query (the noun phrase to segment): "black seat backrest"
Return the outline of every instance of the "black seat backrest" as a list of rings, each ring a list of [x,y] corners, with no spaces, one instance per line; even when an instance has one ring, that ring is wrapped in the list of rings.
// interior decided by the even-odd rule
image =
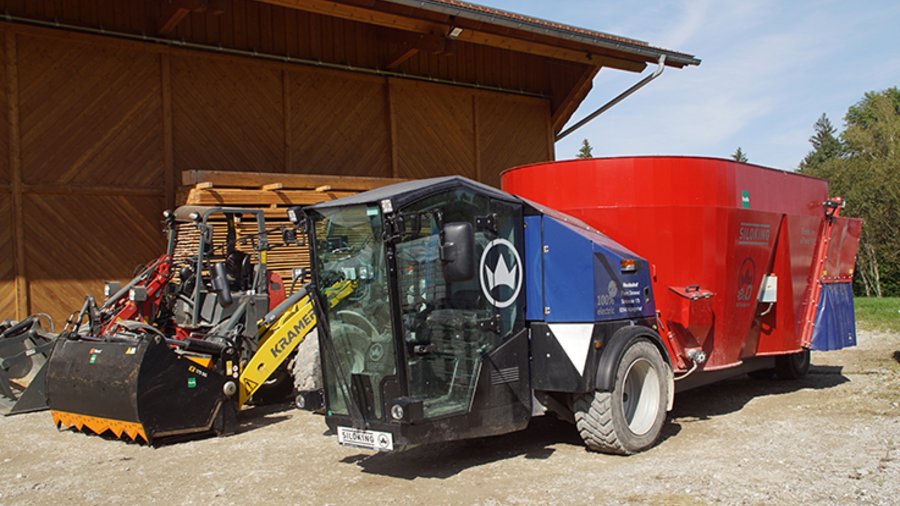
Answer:
[[[238,250],[234,250],[226,257],[225,261],[226,273],[230,289],[234,291],[244,291],[249,289],[252,281],[253,269],[251,260],[251,256]]]

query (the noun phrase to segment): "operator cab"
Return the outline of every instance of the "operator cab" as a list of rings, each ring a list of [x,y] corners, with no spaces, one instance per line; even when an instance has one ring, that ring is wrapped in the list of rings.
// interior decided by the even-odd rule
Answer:
[[[266,234],[264,213],[257,209],[193,206],[182,206],[175,210],[173,218],[180,231],[177,242],[172,248],[176,256],[187,257],[185,261],[176,261],[180,283],[171,285],[177,293],[172,293],[174,324],[180,328],[208,330],[215,322],[225,321],[241,307],[240,301],[254,299],[251,305],[255,311],[264,313],[268,307],[267,273],[264,257],[269,247]],[[249,221],[252,233],[238,237],[243,221]],[[255,315],[247,320],[255,323],[260,315]]]
[[[320,322],[321,357],[326,387],[327,423],[343,443],[379,450],[392,450],[433,440],[443,434],[454,439],[494,435],[524,428],[531,413],[528,342],[524,310],[523,201],[508,194],[465,178],[447,177],[398,184],[344,199],[324,203],[307,208]],[[351,283],[352,292],[333,307],[321,302],[327,300],[327,290],[339,283]]]

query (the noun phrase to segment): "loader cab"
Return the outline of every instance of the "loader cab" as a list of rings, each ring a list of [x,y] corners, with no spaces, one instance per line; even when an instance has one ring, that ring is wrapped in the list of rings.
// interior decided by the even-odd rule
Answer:
[[[492,435],[524,428],[531,410],[527,336],[524,311],[523,204],[513,196],[463,178],[452,177],[404,183],[309,208],[310,232],[318,301],[327,300],[327,290],[338,282],[353,282],[353,292],[333,307],[319,303],[324,331],[319,333],[326,394],[327,423],[343,443],[383,450],[442,440]]]

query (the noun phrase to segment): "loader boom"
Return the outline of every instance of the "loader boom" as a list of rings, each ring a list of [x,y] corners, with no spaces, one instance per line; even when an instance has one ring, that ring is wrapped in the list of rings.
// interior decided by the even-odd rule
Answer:
[[[263,383],[268,380],[316,326],[314,303],[306,287],[297,292],[284,302],[291,306],[269,325],[264,324],[269,318],[265,318],[260,328],[260,346],[241,373],[239,380],[240,384],[239,405],[244,405]],[[355,287],[352,281],[339,281],[327,290],[329,306],[333,307],[350,294]],[[279,312],[278,307],[269,314]]]

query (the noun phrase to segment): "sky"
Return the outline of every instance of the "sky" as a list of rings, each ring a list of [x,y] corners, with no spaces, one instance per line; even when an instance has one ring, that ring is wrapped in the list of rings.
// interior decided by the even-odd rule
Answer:
[[[609,0],[473,0],[484,5],[645,41],[653,45],[692,54],[703,60],[699,66],[666,69],[659,78],[556,145],[557,159],[574,158],[586,137],[592,145],[594,156],[677,154],[728,157],[740,146],[752,163],[793,171],[810,149],[809,140],[818,117],[825,112],[840,132],[847,108],[860,100],[865,92],[900,86],[900,2],[868,0],[847,1],[827,0],[667,0],[632,2]],[[569,123],[573,123],[641,79],[636,73],[602,69],[595,80],[593,90]],[[644,74],[651,73],[656,65],[649,65]]]

